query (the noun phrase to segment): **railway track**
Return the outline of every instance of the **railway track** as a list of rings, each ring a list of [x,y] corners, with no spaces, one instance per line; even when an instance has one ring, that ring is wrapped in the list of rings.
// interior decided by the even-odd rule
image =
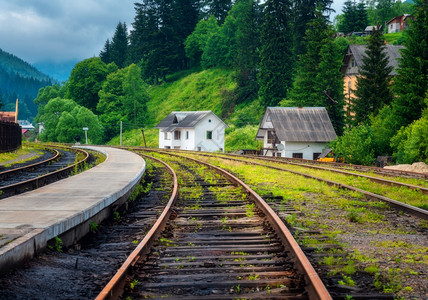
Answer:
[[[312,160],[293,158],[268,158],[276,161],[290,163],[294,163],[300,165],[319,166],[328,167],[332,167],[338,169],[351,170],[357,171],[374,173],[379,174],[385,176],[399,176],[411,178],[428,179],[428,174],[416,172],[408,171],[393,169],[389,169],[377,167],[370,166],[356,165],[344,163],[334,162],[327,162]],[[260,156],[248,156],[246,157],[254,157],[261,158]],[[267,157],[262,157],[263,158]]]
[[[345,184],[317,176],[311,175],[305,172],[297,171],[284,167],[280,167],[265,163],[256,162],[256,160],[268,162],[279,162],[275,158],[274,160],[250,156],[243,157],[235,155],[209,154],[208,153],[192,152],[193,155],[207,157],[218,158],[245,163],[247,164],[258,165],[291,173],[324,182],[330,185],[358,192],[364,194],[369,199],[378,200],[386,203],[392,207],[406,212],[423,219],[428,220],[428,211],[424,209],[407,204],[401,201],[398,201],[376,193],[367,191],[348,184]],[[419,191],[425,194],[427,194],[423,191],[428,189],[422,186],[410,185],[399,182],[381,179],[382,178],[367,178],[371,176],[361,176],[361,178],[365,178],[384,185],[393,185]],[[341,171],[328,168],[314,167],[318,169],[331,172],[335,172],[349,176],[357,177],[360,176],[359,174]],[[281,164],[289,164],[286,162],[280,161]]]
[[[47,148],[53,153],[53,156],[47,159],[34,163],[30,163],[21,167],[9,169],[0,173],[0,199],[24,192],[33,189],[37,188],[70,175],[74,171],[86,164],[88,164],[90,156],[88,152],[84,150],[70,147],[55,146]],[[76,163],[76,155],[80,157]]]
[[[165,210],[152,229],[96,299],[116,298],[127,281],[123,297],[140,298],[148,297],[153,298],[167,297],[191,299],[211,298],[218,299],[250,298],[291,299],[331,299],[330,295],[307,259],[281,220],[259,196],[241,181],[229,173],[206,163],[181,157],[167,157],[168,161],[178,172],[178,178],[173,180],[180,183],[180,193],[176,195],[177,187]],[[170,168],[171,176],[176,177],[174,170]]]

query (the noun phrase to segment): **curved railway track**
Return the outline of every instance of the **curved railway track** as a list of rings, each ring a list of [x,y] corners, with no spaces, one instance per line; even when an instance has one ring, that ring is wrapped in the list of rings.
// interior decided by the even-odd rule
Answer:
[[[253,161],[255,160],[250,161],[243,159],[239,159],[235,156],[231,157],[226,155],[216,155],[211,154],[194,152],[193,154],[198,155],[209,157],[216,157],[225,159],[249,164],[258,165],[282,171],[289,172],[294,174],[303,176],[307,178],[311,178],[319,181],[327,183],[329,185],[354,191],[364,194],[368,199],[379,200],[386,203],[392,207],[406,212],[423,219],[428,220],[428,211],[424,209],[413,206],[390,198],[349,185],[337,182],[312,175],[296,171],[286,168],[278,167],[266,164]],[[397,185],[401,187],[405,187],[418,190],[419,189],[425,189],[424,187],[414,186],[413,184],[410,188],[407,184],[402,184],[398,182],[393,182]],[[381,180],[383,179],[376,178],[378,183],[389,185],[391,184]],[[360,176],[354,173],[347,174],[345,175]],[[335,172],[335,170],[329,168],[328,171]],[[246,157],[250,158],[254,159],[254,157]],[[338,172],[343,173],[343,170]]]
[[[118,297],[127,282],[124,298],[169,297],[191,299],[211,298],[216,299],[255,298],[332,299],[317,274],[284,224],[263,199],[235,176],[219,168],[197,160],[181,157],[170,160],[180,171],[178,179],[173,169],[167,166],[174,179],[175,187],[167,206],[150,231],[96,299],[113,299]],[[180,181],[180,193],[178,194],[178,181]],[[211,171],[203,173],[206,168]]]
[[[73,170],[78,169],[88,162],[90,156],[88,152],[82,149],[59,146],[55,146],[47,148],[55,154],[51,157],[42,161],[34,163],[30,163],[22,167],[9,169],[0,173],[0,199],[24,192],[29,190],[34,189],[63,178],[67,176],[73,172]],[[75,162],[76,155],[80,154],[82,158]]]

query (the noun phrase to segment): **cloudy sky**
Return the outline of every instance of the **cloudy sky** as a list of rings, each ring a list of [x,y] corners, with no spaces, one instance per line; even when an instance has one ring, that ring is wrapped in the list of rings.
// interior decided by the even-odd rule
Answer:
[[[129,28],[134,18],[134,0],[0,0],[0,48],[7,52],[11,53],[32,64],[42,61],[51,61],[58,62],[74,60],[80,60],[98,55],[107,38],[111,38],[118,22],[126,22]],[[334,0],[333,8],[340,14],[342,3],[346,0]]]

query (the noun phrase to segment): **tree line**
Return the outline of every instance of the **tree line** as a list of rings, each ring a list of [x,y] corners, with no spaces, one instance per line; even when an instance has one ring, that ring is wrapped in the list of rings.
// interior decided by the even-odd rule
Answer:
[[[363,69],[358,84],[357,99],[352,108],[355,112],[355,119],[346,119],[344,113],[343,79],[340,70],[349,41],[345,38],[336,38],[334,28],[328,20],[332,0],[268,0],[261,3],[254,0],[212,0],[208,1],[143,0],[135,4],[135,19],[129,34],[125,23],[119,22],[112,38],[107,40],[98,58],[92,58],[77,64],[59,96],[73,101],[89,110],[103,125],[104,141],[118,134],[118,121],[143,124],[145,120],[145,104],[149,98],[145,89],[148,84],[161,84],[167,80],[167,76],[181,70],[198,70],[219,67],[233,71],[237,84],[235,89],[224,95],[224,118],[237,104],[259,100],[262,106],[325,106],[338,135],[343,136],[334,145],[339,155],[353,158],[356,163],[373,163],[375,155],[394,153],[398,158],[398,150],[405,141],[412,138],[409,127],[423,116],[421,112],[425,109],[426,73],[426,0],[415,0],[415,18],[405,38],[406,49],[397,76],[392,85],[383,54],[384,40],[379,30],[370,38]],[[346,155],[352,150],[350,145],[357,140],[363,144],[373,141],[367,149],[370,159],[357,161],[358,155]],[[36,100],[39,107],[39,120],[50,99],[42,96],[47,90],[41,90]],[[428,157],[428,152],[413,157]],[[386,120],[394,120],[394,126],[390,126]],[[372,79],[373,74],[381,75]],[[53,114],[60,116],[63,111]],[[77,114],[74,119],[78,122]]]

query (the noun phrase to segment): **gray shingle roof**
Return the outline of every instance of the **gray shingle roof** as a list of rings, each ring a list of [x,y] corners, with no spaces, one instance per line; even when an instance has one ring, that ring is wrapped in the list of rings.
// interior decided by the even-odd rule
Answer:
[[[269,116],[277,137],[280,141],[293,142],[328,142],[337,138],[336,134],[333,127],[325,107],[306,107],[302,108],[292,107],[268,107],[263,118],[265,121]],[[263,124],[263,121],[259,128],[256,139],[260,139],[265,135],[266,128],[262,128]]]
[[[207,115],[211,114],[217,117],[212,111],[175,111],[177,112],[172,112],[157,125],[156,124],[155,128],[162,128],[164,131],[169,132],[173,131],[177,128],[192,128]],[[226,128],[228,126],[225,124]]]
[[[363,64],[362,60],[368,45],[349,45],[346,56],[343,61],[344,62],[341,70],[343,74],[344,73],[349,63],[350,58],[353,56],[355,60],[358,67],[361,68],[362,64]],[[395,75],[397,74],[396,70],[399,64],[399,59],[401,59],[401,55],[400,50],[406,47],[399,45],[386,45],[384,50],[388,56],[389,60],[388,66],[392,66],[393,68],[389,75]]]

